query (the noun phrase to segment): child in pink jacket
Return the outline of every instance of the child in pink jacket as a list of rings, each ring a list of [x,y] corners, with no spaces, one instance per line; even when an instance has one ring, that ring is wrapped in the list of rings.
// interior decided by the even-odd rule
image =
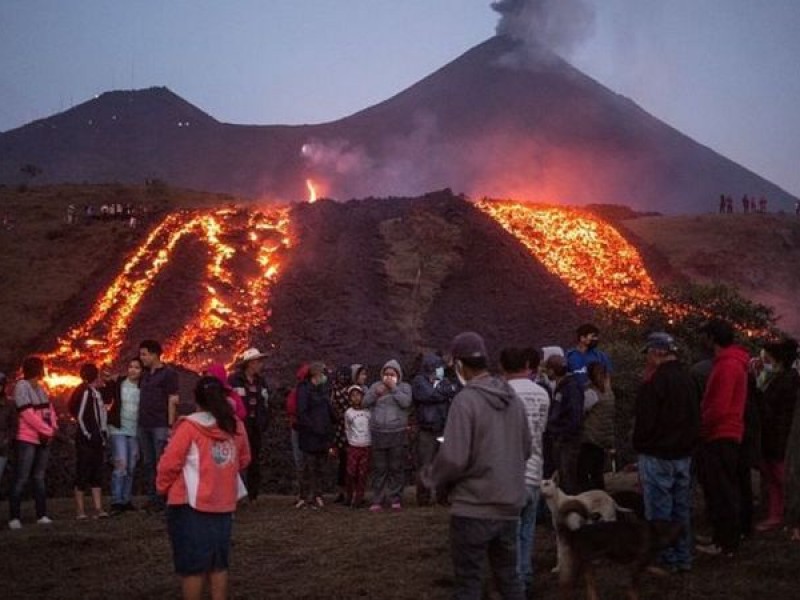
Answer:
[[[182,578],[183,597],[187,599],[201,598],[206,579],[210,585],[212,598],[227,598],[227,576],[233,513],[238,499],[247,494],[238,472],[247,467],[251,457],[243,423],[235,417],[222,382],[212,376],[204,376],[199,380],[195,391],[196,413],[179,419],[158,466],[156,485],[158,493],[167,496],[167,523],[176,571]]]

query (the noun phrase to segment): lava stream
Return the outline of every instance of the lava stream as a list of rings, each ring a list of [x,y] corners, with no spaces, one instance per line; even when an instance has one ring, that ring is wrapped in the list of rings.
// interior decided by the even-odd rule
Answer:
[[[656,301],[659,296],[658,290],[650,277],[638,252],[616,229],[596,216],[573,208],[529,205],[513,202],[493,202],[484,200],[477,203],[477,207],[494,219],[507,231],[519,240],[546,269],[563,280],[580,300],[630,313],[638,306]]]

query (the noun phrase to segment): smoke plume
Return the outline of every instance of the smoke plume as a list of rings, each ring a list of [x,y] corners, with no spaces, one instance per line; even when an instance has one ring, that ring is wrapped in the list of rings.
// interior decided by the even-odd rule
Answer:
[[[593,31],[595,15],[593,7],[588,0],[498,0],[490,6],[501,15],[496,28],[497,35],[503,35],[523,43],[529,57],[534,58],[544,48],[564,57],[569,56]]]

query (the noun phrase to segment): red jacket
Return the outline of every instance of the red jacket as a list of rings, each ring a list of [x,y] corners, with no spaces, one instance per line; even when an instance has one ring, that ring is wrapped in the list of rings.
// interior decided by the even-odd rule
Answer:
[[[237,502],[246,492],[239,476],[239,471],[247,467],[252,459],[243,422],[237,419],[237,429],[235,437],[221,430],[213,416],[206,412],[198,412],[186,417],[180,418],[176,424],[173,435],[159,461],[156,482],[158,493],[167,495],[167,504],[172,505],[188,504],[198,511],[217,513],[234,512]]]
[[[299,367],[296,373],[297,384],[288,394],[286,402],[286,410],[289,421],[290,428],[294,429],[297,421],[297,393],[299,384],[307,378],[309,373],[309,364],[304,364]]]
[[[741,442],[744,431],[744,415],[747,393],[747,368],[749,356],[746,350],[739,346],[732,345],[721,349],[714,358],[711,372],[707,382],[701,408],[701,439],[707,442],[720,439],[728,439]]]

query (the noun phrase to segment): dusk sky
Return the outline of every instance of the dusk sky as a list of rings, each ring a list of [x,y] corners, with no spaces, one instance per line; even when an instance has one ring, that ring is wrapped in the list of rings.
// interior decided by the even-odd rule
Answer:
[[[0,0],[0,131],[6,131],[81,103],[104,91],[165,85],[220,121],[249,124],[285,124],[316,123],[340,118],[394,95],[494,34],[498,18],[487,0],[142,0],[122,3],[105,0]],[[581,28],[570,28],[570,42],[560,47],[567,60],[606,86],[633,99],[654,116],[800,196],[800,0],[533,0],[532,4],[571,6],[582,10]]]

